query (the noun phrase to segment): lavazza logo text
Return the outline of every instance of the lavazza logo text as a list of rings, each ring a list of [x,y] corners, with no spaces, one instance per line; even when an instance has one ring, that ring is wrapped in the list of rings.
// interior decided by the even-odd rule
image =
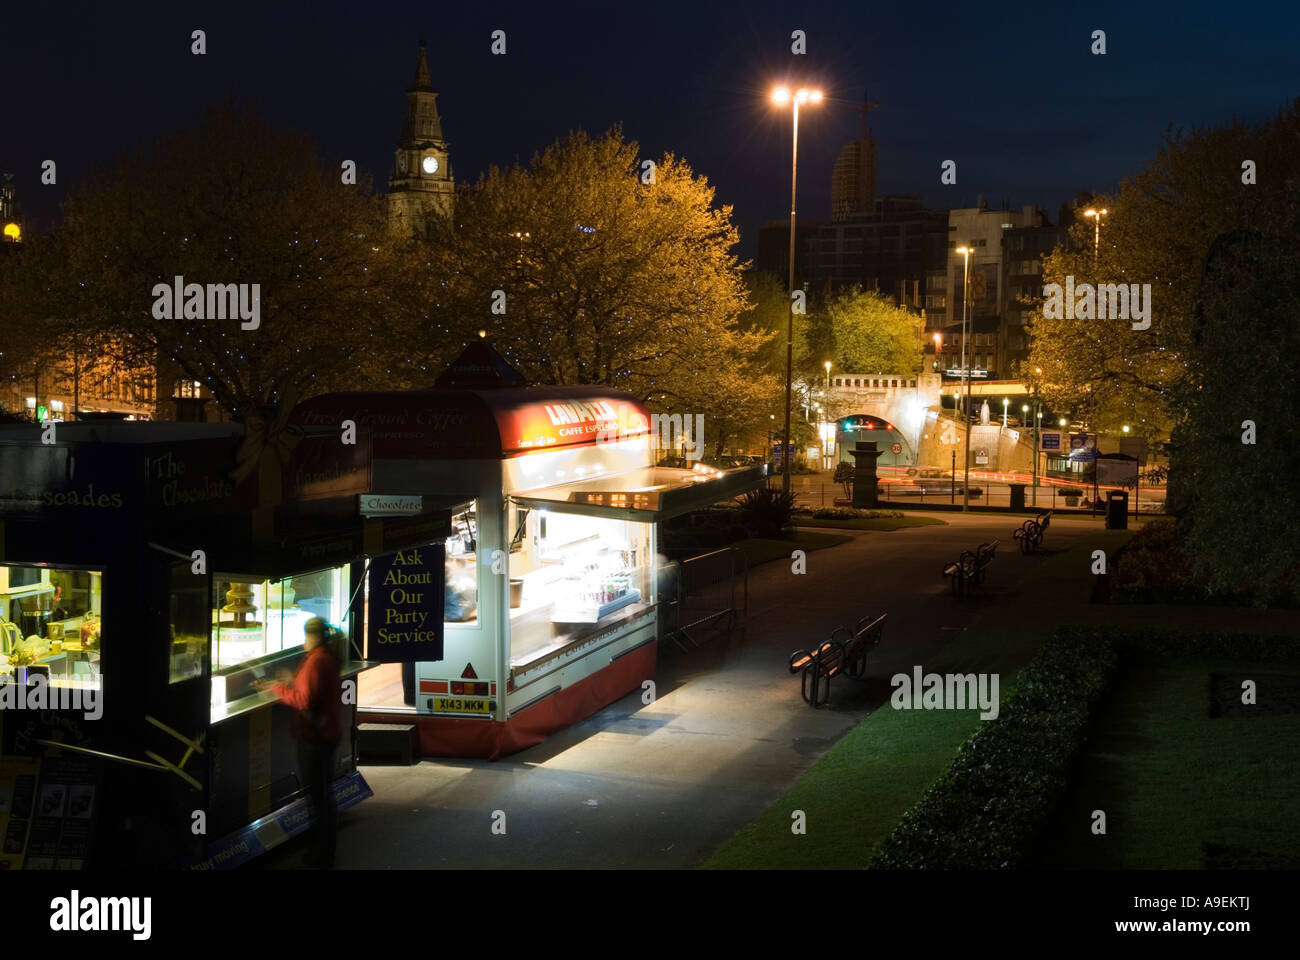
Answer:
[[[1151,304],[1151,284],[1081,284],[1076,287],[1073,275],[1068,275],[1064,286],[1053,282],[1044,286],[1043,316],[1047,319],[1112,319],[1133,320],[1132,330],[1147,330],[1150,326]]]
[[[0,684],[0,710],[63,711],[81,711],[85,720],[99,720],[102,716],[102,706],[99,689],[75,687],[71,688],[51,686],[45,674],[38,673],[31,676],[26,684]]]

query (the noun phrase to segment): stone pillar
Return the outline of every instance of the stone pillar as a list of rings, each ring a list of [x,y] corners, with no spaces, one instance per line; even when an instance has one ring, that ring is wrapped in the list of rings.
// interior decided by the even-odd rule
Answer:
[[[878,505],[877,486],[877,460],[881,454],[875,441],[858,441],[854,449],[849,451],[855,459],[853,483],[853,508],[874,508]]]

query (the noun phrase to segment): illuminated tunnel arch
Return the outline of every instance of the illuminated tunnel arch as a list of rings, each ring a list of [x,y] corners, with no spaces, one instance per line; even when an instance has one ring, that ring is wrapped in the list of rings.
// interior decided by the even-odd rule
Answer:
[[[839,451],[838,458],[840,462],[855,463],[851,451],[858,440],[875,441],[881,454],[876,463],[880,466],[913,466],[917,459],[905,435],[891,422],[870,414],[856,413],[839,417],[836,422],[835,440]],[[895,454],[892,449],[894,443],[900,444],[900,452]]]

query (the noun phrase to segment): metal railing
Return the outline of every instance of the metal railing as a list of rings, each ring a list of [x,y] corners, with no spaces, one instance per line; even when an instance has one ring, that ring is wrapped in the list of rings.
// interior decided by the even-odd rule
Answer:
[[[709,637],[699,638],[706,629],[713,635],[730,632],[743,625],[748,606],[748,559],[742,550],[730,546],[680,560],[671,561],[658,569],[659,641],[670,640],[684,652],[701,645]],[[726,580],[727,603],[723,607],[701,600],[705,590]]]

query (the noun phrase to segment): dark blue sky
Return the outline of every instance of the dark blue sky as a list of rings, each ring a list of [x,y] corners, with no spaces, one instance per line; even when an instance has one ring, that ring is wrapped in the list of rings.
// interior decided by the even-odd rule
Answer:
[[[656,3],[386,4],[35,4],[3,14],[4,112],[0,127],[0,172],[13,172],[27,213],[41,225],[53,219],[68,184],[113,161],[121,149],[198,120],[205,106],[230,97],[255,101],[269,118],[310,132],[327,158],[353,158],[385,185],[421,36],[429,42],[431,71],[458,181],[474,180],[485,167],[524,158],[575,127],[599,133],[618,120],[647,157],[675,151],[717,186],[719,201],[734,204],[743,257],[754,256],[756,227],[788,215],[790,123],[765,97],[773,82],[789,77],[819,84],[833,100],[801,113],[799,205],[801,216],[823,219],[828,215],[830,170],[838,150],[859,128],[858,115],[842,109],[860,103],[865,87],[883,104],[871,117],[878,148],[878,193],[917,193],[935,207],[973,206],[977,196],[1056,209],[1079,189],[1107,189],[1151,159],[1164,128],[1263,120],[1300,92],[1294,48],[1300,12],[1269,3],[1069,4],[962,5],[834,3]],[[48,157],[58,161],[59,185],[40,186],[38,165]],[[958,161],[958,185],[939,185],[940,162]],[[190,55],[190,31],[207,30],[208,55]],[[489,54],[491,30],[507,31],[507,55]],[[790,32],[807,31],[807,56],[790,54]],[[1093,29],[1107,31],[1107,55],[1089,54]]]

